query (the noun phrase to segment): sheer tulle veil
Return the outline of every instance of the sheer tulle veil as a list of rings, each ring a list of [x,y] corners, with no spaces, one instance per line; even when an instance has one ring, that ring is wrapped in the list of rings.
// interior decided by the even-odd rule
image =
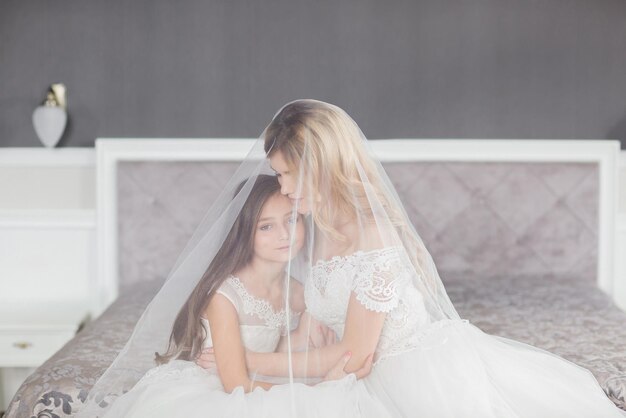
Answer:
[[[118,396],[131,389],[148,370],[156,366],[155,353],[171,352],[173,358],[193,361],[201,348],[197,343],[179,347],[186,332],[201,338],[204,329],[197,318],[189,318],[184,329],[176,329],[178,315],[207,277],[207,272],[218,271],[225,255],[222,249],[261,175],[278,175],[282,192],[292,199],[294,216],[298,216],[305,225],[305,243],[299,251],[294,250],[285,266],[284,281],[286,300],[293,279],[305,283],[305,303],[308,281],[313,270],[342,257],[393,247],[399,250],[390,262],[395,264],[394,271],[401,276],[385,279],[384,275],[378,276],[378,283],[370,283],[368,288],[377,290],[368,298],[369,309],[378,310],[375,303],[385,304],[393,292],[402,292],[402,286],[411,282],[418,289],[429,322],[459,318],[447,295],[431,256],[411,222],[393,186],[357,124],[345,111],[334,105],[314,100],[296,100],[285,105],[276,113],[213,205],[207,212],[174,265],[162,287],[143,313],[126,345],[111,365],[94,385],[79,416],[102,416]],[[207,304],[213,289],[205,286],[207,297],[202,303]],[[285,167],[275,167],[276,155]]]

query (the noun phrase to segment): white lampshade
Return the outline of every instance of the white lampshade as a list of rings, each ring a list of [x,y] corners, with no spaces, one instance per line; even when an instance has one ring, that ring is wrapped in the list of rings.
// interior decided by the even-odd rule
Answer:
[[[62,107],[54,106],[40,106],[35,109],[32,116],[34,128],[40,140],[46,147],[51,148],[55,147],[63,134],[67,120],[67,113]]]

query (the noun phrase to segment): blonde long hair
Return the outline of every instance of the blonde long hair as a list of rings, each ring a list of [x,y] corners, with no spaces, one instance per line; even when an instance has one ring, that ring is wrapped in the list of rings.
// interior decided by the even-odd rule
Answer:
[[[362,214],[365,221],[374,221],[367,193],[372,191],[388,213],[393,224],[397,224],[400,220],[381,184],[376,166],[362,143],[364,139],[357,124],[339,107],[324,102],[313,100],[297,100],[284,106],[273,119],[264,132],[264,148],[268,157],[280,151],[289,166],[295,170],[299,170],[309,176],[306,180],[307,184],[314,185],[317,190],[324,190],[324,197],[328,199],[311,213],[316,225],[331,238],[340,242],[346,238],[332,225],[337,216],[352,218]],[[316,191],[309,190],[313,195]]]
[[[275,116],[264,132],[264,151],[269,158],[279,150],[292,170],[308,175],[307,183],[316,189],[313,193],[323,190],[326,201],[320,203],[312,213],[313,219],[317,227],[335,241],[349,245],[347,238],[334,226],[334,220],[338,217],[358,218],[364,224],[376,222],[375,210],[384,213],[386,226],[378,230],[395,245],[401,242],[416,272],[422,279],[421,290],[435,301],[442,301],[451,308],[443,314],[448,317],[457,316],[439,278],[435,265],[423,242],[410,223],[397,195],[393,191],[393,186],[384,184],[385,173],[370,156],[364,143],[365,139],[355,121],[341,108],[324,102],[306,99],[288,103]],[[435,304],[434,308],[440,310],[441,306]],[[378,207],[373,209],[372,202]]]

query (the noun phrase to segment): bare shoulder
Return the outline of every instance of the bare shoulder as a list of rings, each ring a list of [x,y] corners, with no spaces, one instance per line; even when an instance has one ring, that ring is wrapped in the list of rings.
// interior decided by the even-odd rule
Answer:
[[[204,318],[211,320],[211,318],[215,319],[223,317],[226,318],[237,318],[237,311],[235,307],[230,299],[224,295],[220,293],[215,293],[211,298],[204,311]]]

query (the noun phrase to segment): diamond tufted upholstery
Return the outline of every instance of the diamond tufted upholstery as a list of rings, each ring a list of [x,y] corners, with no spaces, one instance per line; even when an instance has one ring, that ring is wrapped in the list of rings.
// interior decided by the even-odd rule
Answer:
[[[596,280],[599,182],[597,163],[511,163],[413,162],[409,163],[387,163],[385,168],[418,232],[431,252],[444,281],[447,273],[487,276],[560,275],[591,281]],[[164,279],[203,215],[237,167],[236,162],[141,162],[125,161],[118,164],[118,212],[120,277],[121,289],[136,282],[158,278]]]
[[[414,225],[432,254],[442,276],[448,271],[463,272],[473,275],[494,275],[563,274],[592,280],[596,279],[599,182],[597,164],[583,163],[413,163],[387,165],[386,169],[399,194]]]

